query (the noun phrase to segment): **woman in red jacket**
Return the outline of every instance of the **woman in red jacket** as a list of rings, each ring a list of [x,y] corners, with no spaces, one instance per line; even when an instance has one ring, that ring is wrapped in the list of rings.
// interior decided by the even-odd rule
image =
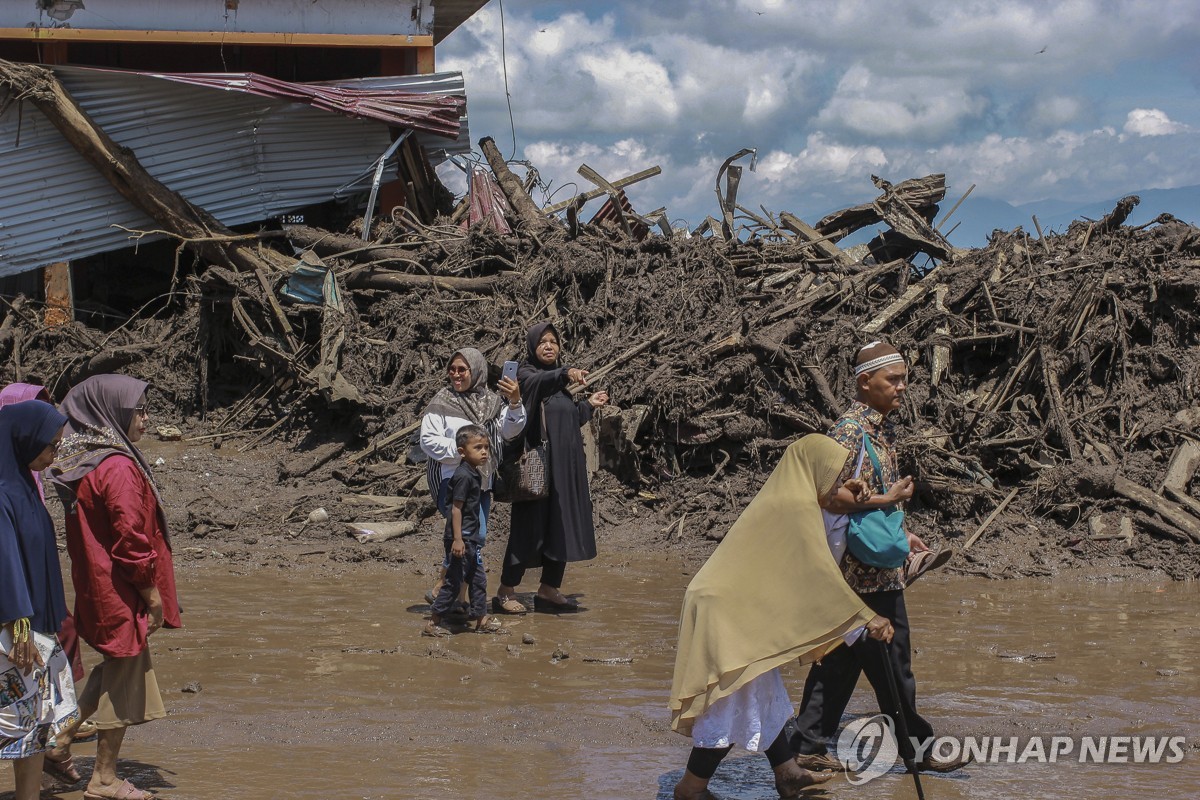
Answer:
[[[53,480],[66,509],[66,532],[76,598],[75,617],[79,636],[105,657],[93,670],[79,701],[81,716],[91,718],[98,730],[96,763],[85,793],[85,799],[146,800],[154,796],[117,777],[116,766],[126,727],[166,716],[150,657],[148,637],[162,627],[181,627],[171,552],[165,517],[147,462],[134,443],[144,435],[148,420],[145,383],[127,376],[103,375],[89,378],[70,390],[60,408],[70,418],[57,460],[52,468]],[[69,747],[71,730],[59,735],[59,755]]]

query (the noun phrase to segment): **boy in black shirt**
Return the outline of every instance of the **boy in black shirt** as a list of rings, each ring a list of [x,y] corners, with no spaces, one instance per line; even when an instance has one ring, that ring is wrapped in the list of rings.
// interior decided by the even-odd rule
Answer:
[[[476,631],[486,632],[493,629],[492,618],[486,612],[487,595],[486,576],[482,561],[483,536],[480,527],[480,507],[482,492],[482,479],[480,468],[488,463],[490,446],[487,431],[478,425],[466,425],[458,430],[455,441],[462,460],[450,480],[447,495],[451,509],[444,536],[444,544],[449,565],[441,590],[431,608],[431,619],[423,631],[426,636],[447,636],[451,632],[440,624],[452,607],[464,582],[469,586],[470,608],[469,618],[476,621]]]

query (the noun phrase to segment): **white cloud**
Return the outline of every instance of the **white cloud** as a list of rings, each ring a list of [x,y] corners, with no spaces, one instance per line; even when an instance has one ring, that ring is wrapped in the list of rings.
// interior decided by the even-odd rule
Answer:
[[[894,180],[943,171],[952,185],[979,184],[979,193],[1016,202],[1053,197],[1076,199],[1156,187],[1200,184],[1200,115],[1196,84],[1187,82],[1200,42],[1200,3],[1182,0],[1010,0],[1000,3],[966,0],[692,0],[685,4],[581,0],[575,3],[531,2],[506,7],[507,61],[519,151],[557,188],[581,180],[574,171],[584,161],[611,179],[658,163],[664,174],[630,189],[631,202],[641,210],[661,205],[694,223],[717,209],[712,187],[719,162],[743,146],[758,146],[761,157],[756,173],[744,172],[741,194],[748,205],[822,212],[872,197],[871,172]],[[506,145],[509,139],[497,7],[493,2],[439,47],[439,66],[466,74],[473,138],[491,134]]]
[[[1158,109],[1146,109],[1138,108],[1129,112],[1123,129],[1126,134],[1143,137],[1150,136],[1161,136],[1185,132],[1189,130],[1188,126],[1172,121],[1165,113]]]
[[[817,116],[816,123],[826,128],[847,130],[872,139],[901,137],[935,140],[960,127],[964,122],[978,118],[986,109],[986,99],[973,94],[955,80],[928,76],[920,79],[892,77],[873,73],[867,66],[859,63],[851,66],[843,75],[832,98]]]
[[[1080,97],[1057,95],[1053,95],[1039,98],[1033,103],[1028,117],[1030,124],[1041,130],[1051,130],[1058,129],[1076,122],[1084,115],[1088,104]]]

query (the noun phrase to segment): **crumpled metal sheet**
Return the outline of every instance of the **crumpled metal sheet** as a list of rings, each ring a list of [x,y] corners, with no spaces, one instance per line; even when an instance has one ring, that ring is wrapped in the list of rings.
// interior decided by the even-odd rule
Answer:
[[[439,135],[451,139],[458,138],[461,115],[465,106],[465,98],[449,95],[404,92],[391,88],[379,88],[371,86],[352,87],[337,83],[294,83],[254,73],[185,73],[144,72],[138,73],[175,82],[220,89],[308,104],[314,107],[352,117],[377,120],[391,125]]]

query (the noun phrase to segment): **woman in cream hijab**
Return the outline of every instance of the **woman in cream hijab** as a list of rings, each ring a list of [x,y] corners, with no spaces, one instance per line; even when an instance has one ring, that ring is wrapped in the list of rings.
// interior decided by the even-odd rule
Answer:
[[[783,729],[793,710],[780,674],[780,667],[795,660],[809,664],[860,633],[864,625],[869,636],[886,641],[891,639],[891,623],[871,612],[846,584],[831,556],[825,535],[820,505],[842,485],[838,477],[850,453],[825,435],[809,435],[790,446],[769,479],[690,583],[684,598],[670,704],[673,730],[692,737],[694,745],[685,774],[674,789],[674,800],[708,800],[715,797],[706,788],[720,761],[735,743],[752,752],[766,752],[775,773],[777,791],[786,798],[833,776],[812,774],[795,763]]]

